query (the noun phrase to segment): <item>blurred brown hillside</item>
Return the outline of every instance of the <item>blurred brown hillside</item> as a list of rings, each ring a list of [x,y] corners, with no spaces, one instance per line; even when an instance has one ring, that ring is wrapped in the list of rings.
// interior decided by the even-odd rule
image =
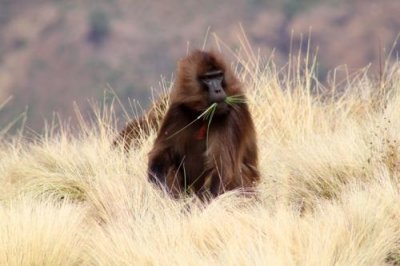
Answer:
[[[318,46],[319,65],[322,78],[328,70],[345,63],[351,71],[372,63],[372,69],[378,70],[379,55],[386,56],[384,51],[390,50],[400,30],[400,0],[377,0],[352,1],[336,0],[277,0],[187,1],[171,0],[139,1],[117,0],[79,1],[55,0],[50,1],[0,0],[0,104],[11,95],[12,99],[0,112],[0,126],[5,125],[28,107],[28,127],[39,131],[43,126],[43,120],[51,118],[53,111],[60,113],[62,118],[73,117],[73,101],[77,101],[83,111],[89,110],[87,98],[101,100],[108,83],[127,104],[127,97],[138,99],[145,106],[150,99],[150,87],[157,87],[162,74],[169,80],[174,70],[176,61],[185,54],[189,43],[191,48],[201,47],[208,27],[233,48],[238,47],[238,24],[242,24],[254,49],[261,49],[263,56],[269,56],[275,48],[274,59],[283,65],[288,57],[292,29],[294,49],[298,48],[302,33],[307,38],[310,27],[312,27],[312,49]],[[391,58],[396,58],[397,46]]]

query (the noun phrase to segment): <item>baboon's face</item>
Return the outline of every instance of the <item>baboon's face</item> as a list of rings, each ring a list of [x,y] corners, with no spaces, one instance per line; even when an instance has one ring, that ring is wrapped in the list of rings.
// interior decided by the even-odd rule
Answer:
[[[237,82],[232,75],[231,78],[227,67],[222,60],[213,54],[200,51],[198,51],[180,62],[178,67],[177,80],[171,98],[172,102],[178,102],[183,104],[193,110],[198,112],[202,112],[207,109],[210,105],[216,103],[218,106],[215,114],[221,114],[229,111],[229,107],[225,102],[226,97],[235,93],[235,88],[234,86]]]

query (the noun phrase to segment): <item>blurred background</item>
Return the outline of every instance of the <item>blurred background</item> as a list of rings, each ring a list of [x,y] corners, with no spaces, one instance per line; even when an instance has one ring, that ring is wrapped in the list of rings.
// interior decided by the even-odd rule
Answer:
[[[273,55],[275,63],[283,65],[287,62],[291,40],[295,49],[299,49],[301,39],[305,39],[302,50],[306,48],[307,38],[311,27],[311,50],[318,48],[319,78],[324,80],[328,71],[338,66],[344,66],[351,72],[371,64],[371,72],[379,71],[380,59],[388,57],[389,49],[395,48],[389,59],[395,60],[400,47],[395,41],[400,31],[400,0],[231,0],[227,1],[165,0],[109,0],[83,1],[61,0],[0,0],[0,104],[10,99],[0,111],[0,126],[4,127],[26,111],[26,127],[39,133],[43,128],[45,119],[50,120],[54,112],[59,113],[62,119],[74,121],[73,101],[75,101],[84,113],[91,110],[87,99],[103,100],[108,83],[127,106],[129,98],[138,100],[145,108],[151,99],[151,87],[157,88],[162,76],[170,81],[175,68],[176,61],[186,54],[187,48],[201,48],[208,28],[234,49],[239,48],[240,23],[245,31],[252,48],[266,57]]]

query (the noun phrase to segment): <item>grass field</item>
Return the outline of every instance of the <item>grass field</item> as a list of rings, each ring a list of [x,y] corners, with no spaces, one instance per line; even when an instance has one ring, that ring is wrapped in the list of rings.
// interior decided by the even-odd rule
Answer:
[[[121,149],[111,149],[110,144],[116,133],[115,118],[111,108],[106,107],[97,112],[97,117],[90,124],[81,120],[79,134],[71,134],[67,127],[50,126],[44,136],[28,139],[17,135],[11,138],[2,138],[0,150],[0,265],[399,265],[400,259],[400,64],[394,63],[385,66],[380,78],[372,78],[365,69],[343,80],[322,86],[315,77],[315,62],[308,57],[291,61],[284,69],[277,69],[270,61],[265,63],[248,52],[246,61],[241,62],[240,77],[245,81],[250,105],[257,129],[262,180],[258,187],[258,199],[244,198],[234,192],[224,194],[207,205],[202,205],[193,198],[174,200],[152,187],[146,180],[147,155],[156,133],[143,137],[141,144],[126,156]]]

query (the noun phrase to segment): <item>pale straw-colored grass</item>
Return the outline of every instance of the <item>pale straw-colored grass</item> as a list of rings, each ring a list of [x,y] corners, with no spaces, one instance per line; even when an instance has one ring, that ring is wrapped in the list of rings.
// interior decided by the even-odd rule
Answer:
[[[146,179],[147,156],[156,133],[143,137],[141,144],[125,154],[122,148],[112,149],[110,145],[116,133],[114,114],[107,108],[98,112],[92,124],[80,120],[80,133],[77,137],[65,129],[58,131],[50,128],[44,137],[28,141],[20,138],[2,139],[0,153],[0,265],[379,265],[400,263],[400,195],[399,191],[400,155],[400,67],[397,62],[387,68],[381,81],[373,81],[365,71],[349,79],[341,90],[334,91],[334,85],[321,86],[314,76],[314,62],[298,65],[292,60],[285,69],[279,70],[270,62],[266,64],[248,52],[248,60],[240,62],[243,70],[239,74],[246,84],[247,98],[257,129],[260,160],[261,181],[256,199],[229,192],[205,205],[193,198],[174,200],[153,187]]]

